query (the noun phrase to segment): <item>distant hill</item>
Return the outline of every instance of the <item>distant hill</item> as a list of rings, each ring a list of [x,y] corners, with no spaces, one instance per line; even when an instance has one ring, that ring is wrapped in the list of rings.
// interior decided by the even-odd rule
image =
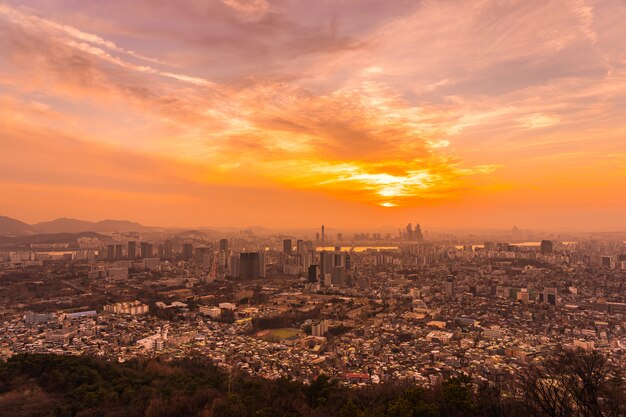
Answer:
[[[188,230],[176,234],[175,237],[180,238],[184,238],[207,239],[209,236],[209,234],[198,230]]]
[[[69,218],[61,218],[50,221],[38,223],[33,225],[33,229],[40,233],[75,233],[89,231],[102,233],[103,232],[127,232],[129,231],[138,232],[147,230],[152,228],[147,227],[135,222],[120,220],[111,220],[109,219],[97,222],[92,222]]]
[[[33,234],[75,233],[88,232],[104,233],[117,232],[143,232],[156,230],[156,228],[142,225],[138,223],[124,220],[114,220],[108,219],[97,222],[93,222],[70,218],[60,218],[50,221],[42,222],[31,225],[15,219],[4,216],[0,216],[0,236],[21,236]]]
[[[26,223],[9,217],[4,216],[0,216],[0,235],[16,236],[25,234],[31,232],[32,227]]]
[[[39,233],[62,233],[66,232],[71,233],[75,233],[81,231],[94,231],[94,223],[70,218],[60,218],[50,221],[37,223],[32,226],[34,230]]]
[[[92,232],[82,232],[78,233],[63,233],[41,234],[32,234],[20,236],[0,236],[0,247],[12,247],[27,246],[31,244],[42,244],[63,243],[67,243],[71,245],[76,243],[78,238],[82,237],[97,238],[103,240],[107,239],[107,236]]]

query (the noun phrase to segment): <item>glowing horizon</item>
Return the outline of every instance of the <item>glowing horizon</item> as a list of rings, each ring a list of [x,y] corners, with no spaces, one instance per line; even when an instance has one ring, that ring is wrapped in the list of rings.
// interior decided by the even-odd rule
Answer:
[[[327,223],[348,227],[414,222],[432,225],[546,228],[582,230],[626,228],[626,26],[626,3],[620,0],[498,1],[322,1],[318,2],[253,0],[97,2],[0,1],[0,144],[2,148],[0,213],[31,222],[67,216],[95,220],[112,217],[168,226],[223,224],[258,224],[274,226]]]

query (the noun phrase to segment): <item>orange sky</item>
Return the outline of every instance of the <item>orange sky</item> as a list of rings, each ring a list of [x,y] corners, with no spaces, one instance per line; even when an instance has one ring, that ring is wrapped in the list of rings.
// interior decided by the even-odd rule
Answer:
[[[417,1],[178,0],[85,2],[78,0],[0,1],[0,213],[32,223],[63,216],[94,220],[117,218],[164,226],[313,226],[323,223],[337,227],[371,227],[419,222],[432,227],[508,227],[584,230],[626,229],[626,4],[623,0]]]

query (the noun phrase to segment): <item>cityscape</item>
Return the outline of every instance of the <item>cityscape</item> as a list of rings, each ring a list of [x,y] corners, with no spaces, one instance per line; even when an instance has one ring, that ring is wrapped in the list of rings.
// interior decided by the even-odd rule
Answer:
[[[626,417],[626,25],[626,3],[622,0],[422,0],[323,0],[199,0],[119,1],[0,0],[0,417]]]
[[[198,230],[181,231],[145,228],[143,232],[28,234],[3,239],[0,253],[2,314],[0,354],[4,360],[23,354],[88,355],[122,363],[139,358],[175,359],[201,356],[221,369],[273,380],[287,379],[310,384],[323,374],[346,386],[361,386],[399,380],[432,387],[447,378],[466,374],[484,382],[520,372],[525,366],[566,349],[602,352],[619,369],[626,367],[626,288],[626,242],[601,236],[576,242],[545,239],[530,242],[538,233],[515,228],[499,233],[502,239],[482,242],[434,235],[417,223],[398,228],[394,233],[342,232],[324,225],[306,235],[264,234],[247,229],[222,235]]]

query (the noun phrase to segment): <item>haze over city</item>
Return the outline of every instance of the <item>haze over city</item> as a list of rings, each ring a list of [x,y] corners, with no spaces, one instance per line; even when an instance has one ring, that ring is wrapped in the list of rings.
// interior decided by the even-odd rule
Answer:
[[[93,1],[0,1],[0,148],[0,214],[33,223],[66,216],[85,220],[126,219],[150,225],[186,227],[217,226],[315,227],[324,222],[341,228],[377,227],[418,221],[431,227],[509,228],[586,231],[625,230],[626,178],[626,3],[622,1],[315,1]]]

